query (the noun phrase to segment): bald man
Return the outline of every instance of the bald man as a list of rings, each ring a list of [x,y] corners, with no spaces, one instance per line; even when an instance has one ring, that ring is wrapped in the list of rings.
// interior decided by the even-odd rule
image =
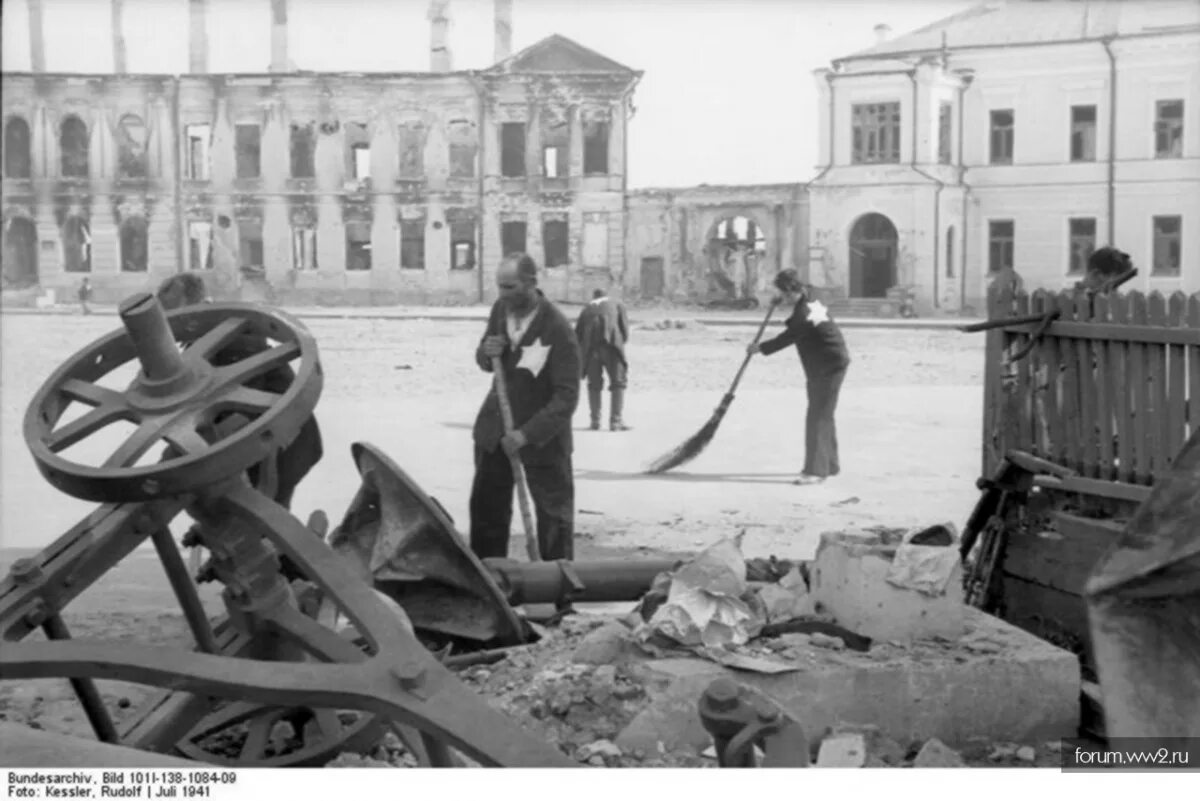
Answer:
[[[537,265],[530,256],[522,254],[506,258],[495,275],[499,296],[491,310],[487,326],[476,352],[477,366],[489,373],[493,371],[492,357],[500,357],[516,430],[506,436],[494,384],[485,399],[474,424],[475,472],[470,501],[470,547],[479,558],[508,556],[514,482],[509,453],[517,455],[523,464],[536,514],[539,548],[544,560],[573,559],[574,496],[571,421],[579,399],[580,351],[570,324],[561,312],[537,287]]]

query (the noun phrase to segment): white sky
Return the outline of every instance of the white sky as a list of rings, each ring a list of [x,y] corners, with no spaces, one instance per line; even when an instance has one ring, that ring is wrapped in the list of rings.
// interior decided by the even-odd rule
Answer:
[[[874,25],[888,23],[896,36],[971,6],[966,0],[640,0],[596,0],[587,4],[568,0],[514,0],[513,52],[557,32],[645,74],[635,94],[637,113],[629,127],[629,177],[631,187],[805,181],[816,171],[818,108],[812,70],[874,43]],[[429,28],[426,0],[290,0],[289,56],[300,70],[421,71],[429,67]],[[112,70],[110,3],[106,0],[43,0],[46,69],[67,72],[108,72]],[[128,69],[133,72],[186,73],[188,55],[187,0],[126,0],[125,27]],[[265,72],[270,54],[270,0],[209,0],[209,70],[216,72]],[[452,0],[450,40],[454,69],[485,68],[493,59],[492,0]],[[30,70],[27,0],[3,0],[3,70]]]

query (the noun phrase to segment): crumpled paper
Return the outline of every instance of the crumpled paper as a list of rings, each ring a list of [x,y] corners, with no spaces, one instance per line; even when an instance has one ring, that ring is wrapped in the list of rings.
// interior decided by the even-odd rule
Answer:
[[[765,621],[762,611],[754,609],[741,598],[747,590],[745,562],[741,550],[743,532],[734,538],[726,538],[711,546],[673,573],[666,602],[660,606],[639,633],[639,639],[645,641],[658,634],[684,646],[720,647],[728,644],[737,645],[744,644],[759,633]]]
[[[758,596],[764,608],[767,623],[785,622],[797,618],[815,614],[815,605],[799,567],[793,567],[790,572],[783,576],[778,582],[765,585],[758,592]]]
[[[954,572],[960,562],[960,554],[954,545],[959,540],[953,522],[923,529],[915,529],[905,534],[897,550],[886,578],[887,582],[899,588],[914,590],[931,597],[944,595]],[[917,544],[924,542],[937,544]]]

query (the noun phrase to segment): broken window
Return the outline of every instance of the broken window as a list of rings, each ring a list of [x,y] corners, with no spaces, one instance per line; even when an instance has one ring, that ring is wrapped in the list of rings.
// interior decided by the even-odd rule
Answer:
[[[501,125],[501,172],[503,177],[524,177],[526,173],[526,145],[525,122],[508,122]]]
[[[900,159],[900,104],[896,102],[871,104],[855,104],[852,108],[853,163],[898,163]]]
[[[1094,161],[1096,157],[1096,105],[1091,105],[1071,106],[1071,128],[1070,151],[1071,161]]]
[[[136,115],[129,114],[121,117],[118,123],[117,137],[118,141],[118,177],[131,179],[144,178],[147,174],[147,129],[141,118]]]
[[[1011,164],[1013,160],[1014,144],[1015,116],[1013,110],[1008,109],[990,111],[990,164]]]
[[[1086,270],[1088,260],[1095,248],[1096,240],[1096,218],[1070,218],[1068,222],[1069,232],[1068,239],[1069,256],[1068,269],[1068,274],[1083,274]]]
[[[941,102],[939,108],[939,119],[938,162],[942,164],[952,164],[952,104],[948,102]]]
[[[569,250],[569,226],[566,219],[549,219],[543,221],[544,266],[548,268],[563,266],[570,263]]]
[[[366,271],[371,269],[372,265],[371,224],[366,222],[345,222],[346,244],[346,271]]]
[[[27,179],[31,177],[31,139],[29,125],[22,117],[14,116],[9,118],[5,125],[4,132],[4,177],[19,179]]]
[[[476,222],[472,220],[459,220],[450,222],[451,261],[451,268],[457,270],[469,270],[475,268],[476,230]]]
[[[200,221],[190,221],[188,225],[189,257],[189,269],[195,271],[213,269],[213,238],[212,223]]]
[[[148,247],[147,224],[144,218],[138,217],[132,217],[122,222],[119,229],[120,251],[120,268],[122,272],[146,272],[148,268]]]
[[[210,126],[206,124],[188,125],[185,130],[187,178],[194,180],[209,180],[209,158]]]
[[[316,245],[316,229],[310,226],[292,226],[292,269],[299,271],[312,271],[318,269]]]
[[[64,266],[66,272],[86,273],[91,271],[91,247],[90,228],[84,220],[77,216],[70,216],[64,223],[62,230],[62,235]]]
[[[1152,276],[1179,277],[1181,268],[1181,216],[1154,216],[1153,224]]]
[[[594,121],[586,124],[584,131],[584,174],[607,174],[609,170],[609,123],[604,121]]]
[[[345,174],[356,180],[362,180],[370,177],[370,139],[366,124],[350,122],[344,126],[345,136],[347,147],[347,162],[345,168]]]
[[[406,220],[400,222],[400,269],[415,270],[425,270],[425,220]]]
[[[261,173],[261,131],[260,126],[253,124],[237,124],[235,128],[236,177],[240,179],[259,178]]]
[[[1013,220],[991,220],[988,224],[988,239],[989,243],[988,266],[988,271],[994,273],[1004,269],[1011,269],[1014,265],[1015,228]]]
[[[584,222],[582,255],[584,267],[608,267],[608,240],[609,232],[607,215],[601,214],[593,214]]]
[[[547,178],[566,178],[569,173],[569,153],[570,127],[567,119],[557,120],[550,119],[544,114],[541,131],[542,157],[542,175]]]
[[[1183,100],[1161,100],[1156,102],[1155,135],[1155,150],[1157,158],[1177,158],[1182,157],[1183,144],[1183,120],[1184,104]]]
[[[262,270],[264,265],[263,235],[261,222],[256,220],[238,220],[239,249],[239,266],[244,269]]]
[[[292,178],[312,178],[315,174],[314,156],[315,152],[314,132],[311,124],[302,126],[293,124],[290,129],[290,173]]]
[[[78,116],[72,114],[65,117],[62,123],[60,132],[61,170],[63,177],[84,178],[89,177],[89,134],[86,126]]]
[[[475,126],[468,121],[462,120],[451,121],[448,127],[447,134],[449,142],[449,177],[454,178],[473,178],[476,173],[475,162],[478,149]]]
[[[399,141],[399,160],[397,177],[402,180],[421,180],[424,176],[424,160],[425,128],[421,122],[410,122],[400,126],[398,133]]]
[[[505,257],[515,254],[522,254],[526,252],[527,234],[527,224],[523,221],[507,221],[502,223],[501,230],[502,250]]]

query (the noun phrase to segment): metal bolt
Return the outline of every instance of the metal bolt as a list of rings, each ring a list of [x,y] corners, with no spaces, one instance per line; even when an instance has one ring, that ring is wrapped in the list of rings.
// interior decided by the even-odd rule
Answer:
[[[424,684],[426,671],[424,666],[415,661],[404,661],[393,667],[391,672],[402,688],[411,691],[419,688]]]
[[[705,699],[710,709],[719,712],[729,712],[735,709],[739,702],[739,689],[733,681],[726,679],[717,679],[712,682],[705,692]]]
[[[156,495],[160,490],[160,485],[155,479],[147,479],[142,484],[142,491],[148,495]]]
[[[24,618],[24,622],[31,627],[37,627],[42,625],[49,617],[49,613],[44,604],[39,601],[35,607],[25,614]]]
[[[14,561],[10,568],[10,574],[15,582],[19,584],[27,584],[36,582],[42,576],[42,571],[40,566],[34,558],[24,557]]]

